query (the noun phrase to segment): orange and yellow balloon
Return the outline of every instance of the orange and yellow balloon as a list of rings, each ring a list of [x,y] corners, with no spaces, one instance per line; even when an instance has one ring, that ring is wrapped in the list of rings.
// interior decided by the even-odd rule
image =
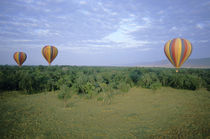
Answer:
[[[170,62],[171,62],[176,69],[176,72],[178,72],[178,70],[182,65],[188,58],[191,54],[192,50],[192,45],[188,40],[181,38],[176,38],[172,40],[169,40],[165,45],[164,50],[165,54]]]
[[[19,66],[23,66],[22,65],[25,61],[27,57],[26,53],[22,52],[15,52],[13,56],[14,59]]]
[[[47,45],[48,46],[44,46],[42,49],[42,54],[46,60],[49,64],[50,66],[51,63],[56,57],[58,53],[58,51],[56,47],[55,46],[51,46]]]

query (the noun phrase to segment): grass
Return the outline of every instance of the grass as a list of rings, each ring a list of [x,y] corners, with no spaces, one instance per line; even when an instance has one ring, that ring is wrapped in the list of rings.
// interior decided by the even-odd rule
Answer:
[[[3,138],[210,138],[210,92],[201,89],[196,91],[178,90],[170,88],[162,88],[159,90],[153,91],[148,89],[136,88],[132,88],[128,93],[118,94],[111,99],[111,104],[107,105],[102,102],[104,101],[97,101],[98,97],[91,99],[84,99],[76,95],[69,100],[69,107],[63,109],[63,101],[57,98],[57,92],[49,92],[31,95],[25,95],[18,92],[5,92],[0,94],[0,137]]]

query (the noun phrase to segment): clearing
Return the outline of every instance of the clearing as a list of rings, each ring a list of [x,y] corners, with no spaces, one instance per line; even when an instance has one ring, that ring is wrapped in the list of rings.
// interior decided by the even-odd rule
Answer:
[[[0,134],[1,138],[84,138],[160,138],[164,137],[169,138],[206,138],[210,137],[210,92],[203,89],[194,91],[171,89],[173,88],[162,88],[154,92],[152,90],[140,88],[133,88],[127,93],[119,94],[113,96],[110,104],[104,104],[103,101],[97,101],[98,95],[92,99],[86,99],[77,95],[70,99],[68,108],[64,108],[64,102],[58,99],[57,94],[59,92],[51,92],[29,95],[22,94],[19,92],[4,92],[0,94]]]

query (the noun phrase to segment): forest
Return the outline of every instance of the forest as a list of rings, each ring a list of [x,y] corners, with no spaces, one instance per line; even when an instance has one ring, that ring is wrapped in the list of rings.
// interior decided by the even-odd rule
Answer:
[[[189,69],[185,68],[181,69],[177,74],[174,68],[156,68],[134,67],[99,67],[77,66],[24,66],[20,67],[14,66],[0,66],[0,90],[4,91],[7,90],[15,90],[22,91],[28,94],[32,94],[47,91],[51,91],[60,90],[64,85],[78,94],[86,94],[91,96],[94,93],[107,92],[111,92],[114,90],[118,90],[122,92],[128,92],[130,88],[135,87],[139,87],[153,89],[155,90],[162,87],[170,87],[180,89],[195,90],[201,88],[207,88],[207,90],[210,90],[210,69]]]

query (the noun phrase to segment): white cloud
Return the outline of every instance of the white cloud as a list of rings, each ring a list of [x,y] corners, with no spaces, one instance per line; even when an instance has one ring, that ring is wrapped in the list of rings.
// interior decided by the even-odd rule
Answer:
[[[208,43],[210,41],[206,40],[199,40],[195,42],[202,43]]]
[[[85,10],[80,10],[81,13],[85,15],[91,15],[91,13],[89,11]]]
[[[143,17],[142,19],[146,24],[150,24],[151,23],[151,19],[148,17]]]
[[[98,1],[97,6],[98,7],[94,8],[94,11],[101,10],[102,9],[104,13],[109,15],[114,16],[118,15],[118,13],[109,8],[106,8],[108,7],[103,4],[104,3],[99,2]]]
[[[23,2],[29,4],[30,4],[34,2],[34,0],[20,0],[18,1]]]
[[[9,35],[19,35],[19,33],[11,31],[1,31],[0,34],[2,34],[0,37],[1,37],[6,34]],[[1,39],[1,41],[2,41],[2,40]]]
[[[84,5],[88,3],[85,1],[80,1],[79,4]]]
[[[19,22],[5,21],[0,21],[0,24],[13,25],[18,26],[31,27],[37,27],[38,25],[39,24],[33,23],[27,23]]]
[[[179,29],[175,26],[174,26],[169,30],[172,31],[177,31]]]
[[[143,47],[148,44],[150,43],[150,42],[143,40],[135,40],[131,34],[133,32],[139,31],[139,30],[148,28],[149,27],[151,22],[150,18],[146,17],[143,17],[142,20],[145,23],[141,24],[138,24],[134,16],[129,17],[131,18],[126,18],[121,20],[118,29],[116,31],[106,36],[102,39],[105,42],[110,42],[114,44],[112,46],[116,48],[136,48]]]
[[[65,1],[63,0],[46,0],[49,2],[53,2],[60,3]]]
[[[50,31],[51,30],[45,29],[37,29],[33,31],[35,32],[34,33],[40,36],[45,36],[49,35]]]
[[[15,40],[10,40],[8,41],[17,42],[34,42],[34,40],[32,40],[20,39],[19,40],[17,39]]]
[[[205,28],[204,27],[204,24],[200,23],[198,23],[197,25],[196,23],[196,28],[201,29]]]

